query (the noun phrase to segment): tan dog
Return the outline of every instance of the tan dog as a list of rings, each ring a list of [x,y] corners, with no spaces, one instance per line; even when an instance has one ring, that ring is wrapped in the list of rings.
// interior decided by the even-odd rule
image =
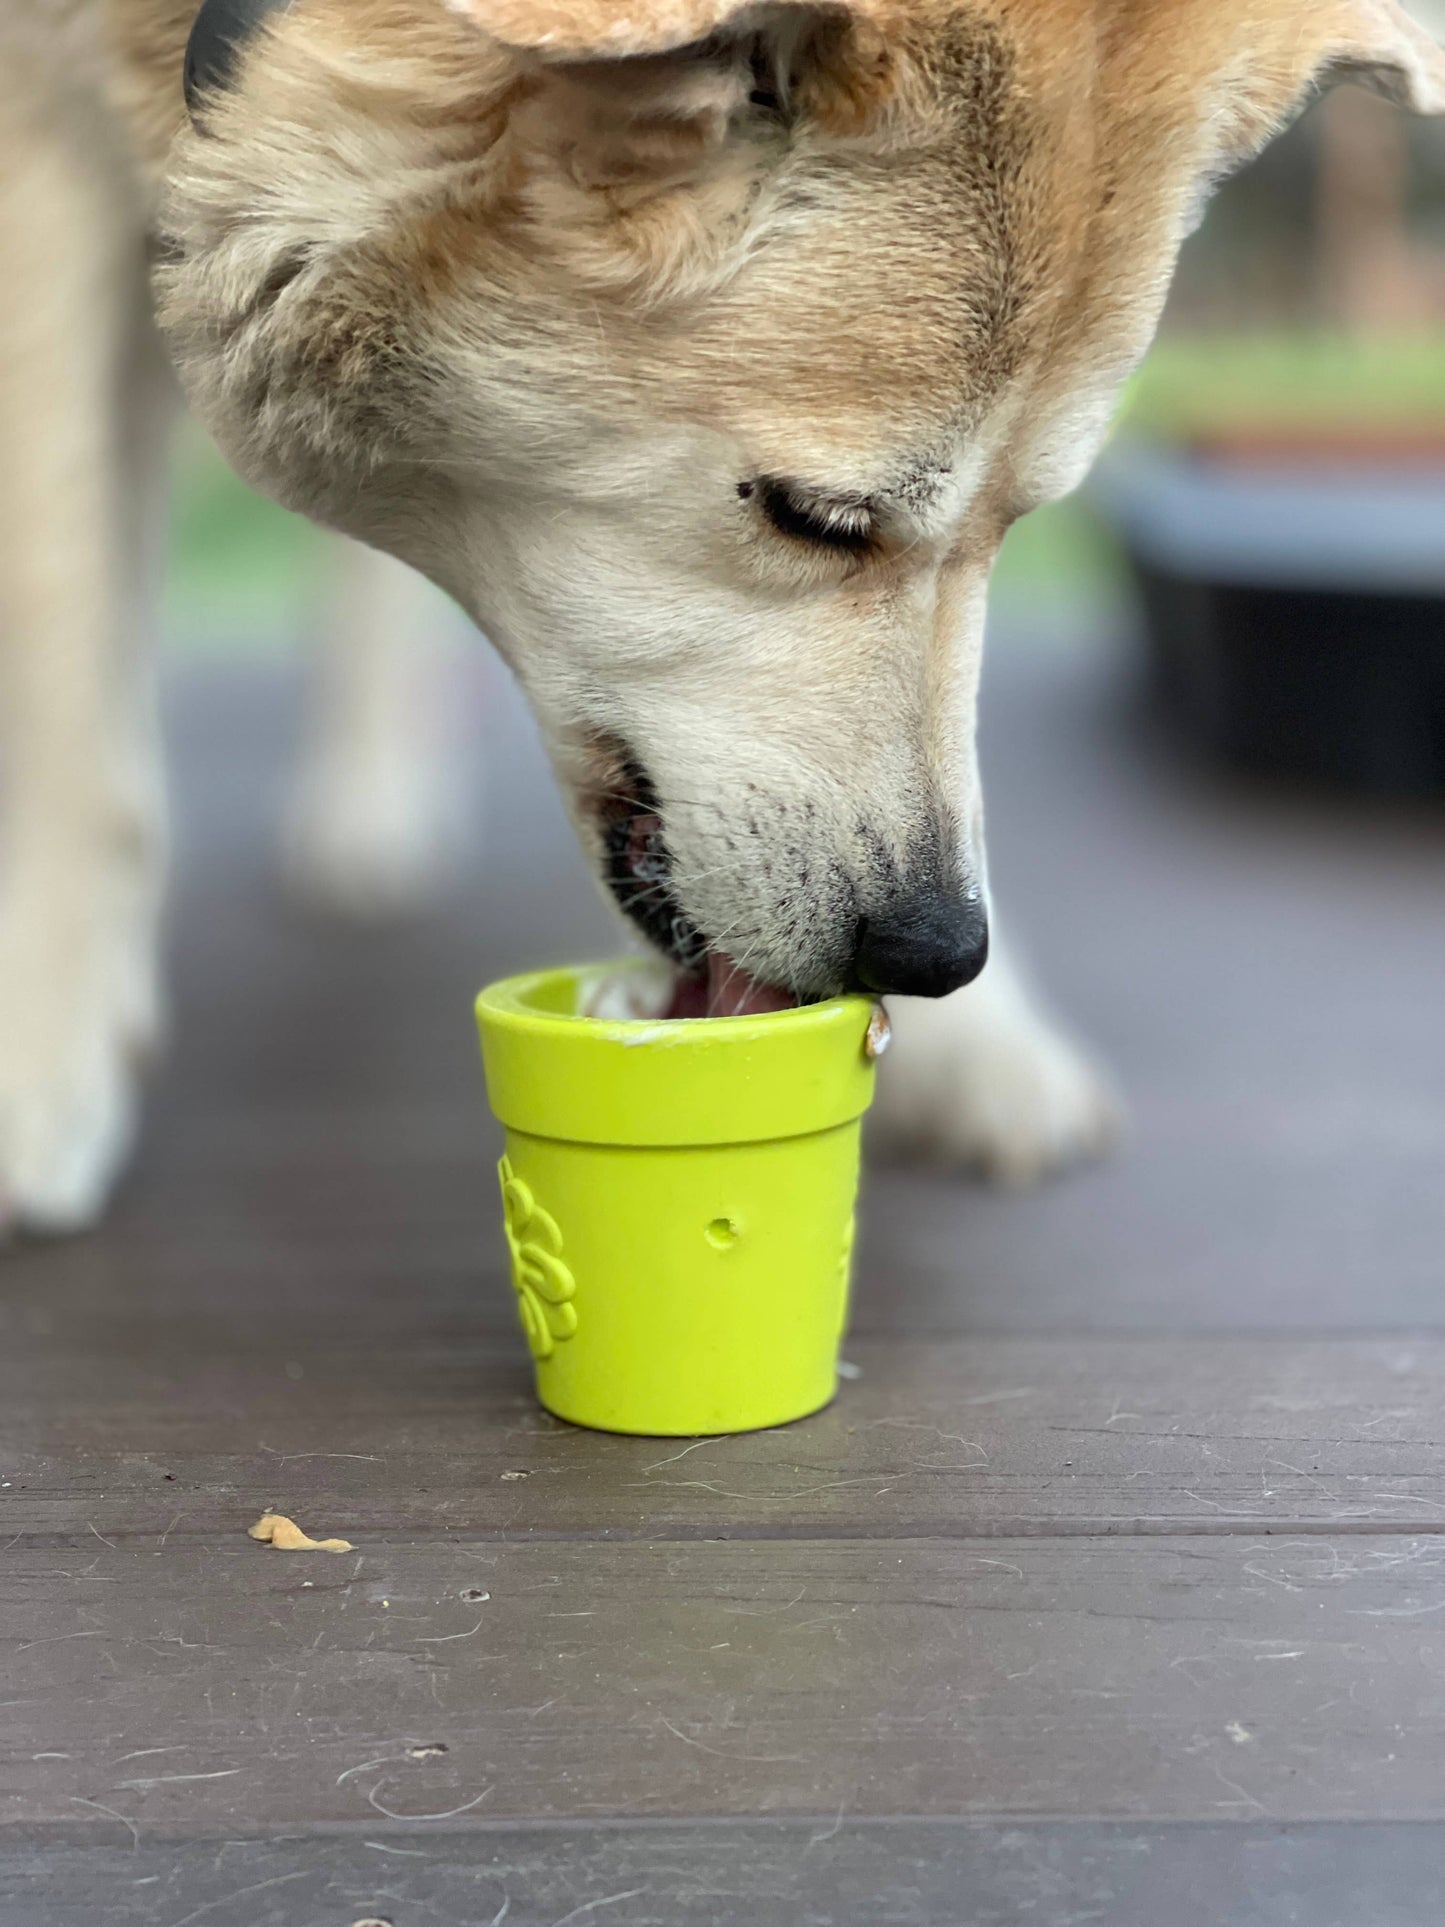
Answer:
[[[98,1210],[129,1136],[136,1057],[156,1032],[155,936],[163,842],[142,616],[149,496],[138,478],[158,466],[142,257],[157,253],[160,318],[189,397],[238,470],[270,494],[430,575],[472,614],[512,662],[535,708],[582,839],[625,909],[675,958],[698,1006],[757,1009],[850,984],[947,998],[897,1007],[901,1044],[884,1102],[894,1131],[1020,1176],[1094,1144],[1106,1109],[1078,1054],[1042,1026],[998,963],[983,978],[986,879],[973,739],[985,579],[1009,522],[1079,481],[1155,324],[1178,246],[1215,180],[1251,154],[1334,73],[1366,79],[1425,112],[1445,109],[1445,58],[1390,0],[707,0],[299,0],[254,31],[187,123],[180,70],[195,0],[7,0],[0,32],[0,588],[8,823],[0,934],[0,1186],[21,1223],[74,1225]],[[304,832],[318,867],[364,879],[369,860],[405,869],[409,805],[369,822],[367,750]]]

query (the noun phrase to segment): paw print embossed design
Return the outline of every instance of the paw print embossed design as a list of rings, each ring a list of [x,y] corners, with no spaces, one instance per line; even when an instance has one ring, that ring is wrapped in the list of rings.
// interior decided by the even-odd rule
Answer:
[[[558,1342],[571,1337],[577,1331],[578,1317],[574,1302],[576,1280],[562,1258],[563,1239],[555,1219],[537,1203],[529,1186],[515,1174],[506,1156],[499,1165],[505,1225],[521,1322],[532,1353],[541,1361],[551,1357]]]

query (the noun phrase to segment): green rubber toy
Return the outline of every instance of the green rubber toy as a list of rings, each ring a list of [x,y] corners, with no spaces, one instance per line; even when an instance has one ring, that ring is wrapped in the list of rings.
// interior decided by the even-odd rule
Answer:
[[[606,1431],[665,1436],[735,1433],[785,1423],[817,1411],[833,1399],[846,1320],[862,1117],[873,1094],[869,1000],[849,997],[774,1013],[714,1019],[654,1020],[587,1016],[599,982],[617,977],[617,965],[513,977],[482,992],[476,1007],[490,1101],[506,1132],[501,1177],[506,1234],[521,1321],[533,1355],[540,1403],[563,1420]]]

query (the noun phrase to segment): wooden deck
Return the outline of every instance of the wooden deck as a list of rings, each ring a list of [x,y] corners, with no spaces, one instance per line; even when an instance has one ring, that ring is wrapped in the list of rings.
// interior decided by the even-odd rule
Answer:
[[[277,899],[268,836],[288,716],[273,672],[206,671],[176,692],[183,863],[176,922],[177,1031],[138,1167],[104,1232],[0,1259],[0,1921],[7,1927],[502,1927],[918,1927],[1418,1927],[1445,1914],[1445,1346],[1445,1056],[1441,827],[1221,794],[1158,758],[1086,664],[1002,648],[988,710],[996,870],[1064,1004],[1112,1056],[1134,1104],[1134,1140],[1118,1162],[1032,1198],[1003,1198],[917,1171],[871,1176],[850,1384],[831,1412],[784,1432],[690,1445],[586,1436],[535,1410],[498,1253],[492,1155],[467,1011],[474,985],[513,963],[593,949],[608,935],[496,675],[474,668],[489,845],[442,916],[370,938],[306,920]],[[353,1555],[282,1555],[244,1532],[271,1505],[356,1543]]]

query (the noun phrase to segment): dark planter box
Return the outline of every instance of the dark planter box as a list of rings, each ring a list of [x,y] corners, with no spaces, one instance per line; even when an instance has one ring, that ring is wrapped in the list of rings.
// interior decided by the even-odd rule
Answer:
[[[1121,538],[1139,583],[1155,685],[1169,720],[1207,753],[1239,770],[1393,795],[1445,795],[1445,462],[1363,472],[1333,460],[1313,475],[1295,460],[1264,467],[1152,446],[1124,446],[1109,455],[1094,485],[1094,500]]]

